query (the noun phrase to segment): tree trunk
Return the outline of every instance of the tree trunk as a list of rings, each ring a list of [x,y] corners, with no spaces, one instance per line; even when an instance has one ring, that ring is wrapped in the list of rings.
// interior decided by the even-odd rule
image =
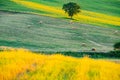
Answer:
[[[71,17],[72,20],[73,18],[73,16],[69,16]]]

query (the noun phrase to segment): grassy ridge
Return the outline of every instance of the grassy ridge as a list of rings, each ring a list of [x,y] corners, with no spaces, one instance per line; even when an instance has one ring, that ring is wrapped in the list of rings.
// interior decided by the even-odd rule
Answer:
[[[14,49],[10,51],[6,51],[0,52],[0,80],[49,80],[47,79],[52,80],[119,80],[120,78],[120,68],[119,70],[120,64],[115,63],[102,60],[97,60],[91,59],[86,57],[78,59],[79,58],[74,58],[61,55],[45,55],[37,54],[24,50],[20,49],[18,50],[14,50]]]
[[[99,23],[100,25],[100,23],[113,25],[120,26],[120,22],[119,24],[120,18],[119,17],[109,16],[104,14],[96,13],[88,11],[86,11],[82,10],[82,13],[79,14],[74,16],[75,19],[82,22],[88,23],[92,23],[96,24]],[[38,3],[30,2],[32,1],[28,1],[24,0],[26,1],[22,0],[23,1],[19,0],[11,0],[19,4],[32,9],[34,10],[38,10],[43,11],[48,13],[45,15],[58,17],[62,17],[66,16],[66,15],[63,10],[60,9],[62,8],[58,8],[52,7]]]
[[[38,10],[34,10],[23,6],[15,3],[16,2],[12,2],[11,0],[0,0],[0,10],[10,11],[17,12],[32,13],[30,12],[43,13],[45,14],[46,12]]]
[[[103,50],[104,51],[112,50],[112,47],[114,43],[119,41],[120,40],[119,36],[120,36],[119,32],[120,28],[119,27],[109,28],[105,26],[112,26],[118,26],[120,25],[119,21],[119,17],[110,16],[89,11],[82,10],[81,14],[75,16],[75,19],[81,21],[81,23],[74,22],[71,25],[69,19],[65,21],[67,15],[62,11],[60,6],[56,7],[54,7],[57,2],[53,1],[52,2],[40,0],[40,3],[35,0],[21,0],[1,0],[0,7],[0,9],[4,10],[8,10],[18,12],[38,13],[44,15],[55,17],[62,17],[62,19],[59,19],[42,16],[27,14],[6,12],[0,12],[0,38],[0,45],[3,46],[20,47],[25,48],[36,51],[51,51],[55,52],[68,51],[75,51],[75,52],[87,50],[91,50],[91,48],[95,48],[99,51]],[[96,26],[84,24],[81,24],[82,22],[87,23],[98,24],[100,22],[101,26]],[[86,44],[86,46],[82,46],[82,42]],[[43,20],[43,24],[38,23]],[[30,5],[27,4],[27,7],[25,3],[30,3]],[[34,6],[32,5],[31,7],[31,4],[35,4]],[[60,1],[60,5],[62,4]]]
[[[0,12],[0,45],[3,46],[20,47],[29,49],[35,51],[51,51],[55,52],[68,51],[75,51],[91,50],[91,48],[95,47],[97,51],[107,51],[112,50],[112,47],[114,43],[119,41],[120,39],[119,29],[118,31],[115,27],[115,29],[106,27],[101,27],[84,24],[74,22],[71,25],[69,20],[59,19],[48,17],[35,15],[29,14],[16,13],[6,12]],[[86,46],[82,46],[82,42],[86,44]],[[38,22],[42,21],[43,23],[41,24]],[[115,33],[116,29],[118,32],[119,33]]]
[[[30,1],[39,3],[47,5],[61,8],[64,3],[71,2],[69,1],[75,2],[81,5],[81,8],[84,10],[92,11],[95,12],[102,13],[115,16],[120,16],[119,13],[120,9],[119,11],[120,3],[119,3],[120,1],[118,0],[99,0],[101,1],[95,0],[90,1],[88,0],[68,0],[70,1],[66,0],[50,0],[52,1],[46,0],[27,0],[25,1]],[[11,2],[11,0],[0,0],[0,9],[6,9],[19,10],[28,11],[31,9],[22,6],[15,3]],[[97,6],[99,7],[96,7]]]
[[[94,11],[92,12],[102,13],[115,16],[119,16],[120,18],[119,12],[120,14],[120,8],[119,10],[120,5],[120,1],[118,0],[91,0],[93,1],[87,0],[50,0],[52,1],[46,0],[26,0],[29,1],[40,3],[51,6],[60,7],[61,8],[63,4],[70,2],[75,2],[79,4],[83,10]]]
[[[107,3],[106,5],[106,1],[98,1],[94,0],[92,3],[94,4],[89,6],[91,6],[91,7],[87,7],[87,4],[86,6],[87,2],[91,3],[91,2],[86,0],[87,1],[81,1],[83,2],[76,0],[75,2],[79,3],[83,3],[82,5],[84,6],[82,11],[83,12],[78,15],[74,16],[75,19],[81,22],[85,23],[98,24],[96,25],[101,24],[103,27],[106,23],[106,25],[119,26],[120,26],[120,22],[119,24],[120,18],[118,17],[113,17],[116,15],[111,16],[110,17],[111,13],[118,15],[120,14],[116,12],[118,11],[113,11],[116,10],[117,10],[118,6],[117,6],[116,7],[115,6],[115,2],[116,4],[117,5],[119,4],[120,3],[117,4],[117,1],[107,1]],[[2,0],[0,4],[1,9],[5,10],[9,10],[21,12],[29,12],[43,14],[48,16],[66,18],[67,16],[67,14],[63,14],[65,13],[61,10],[61,7],[63,4],[64,3],[68,2],[66,1],[60,1],[54,0],[56,1],[49,1],[51,2],[44,0],[46,1],[42,0],[38,1],[39,0],[21,0],[23,1],[19,0],[8,0],[6,1]],[[100,12],[99,13],[95,13],[98,11],[93,11],[94,10],[98,10],[99,9],[95,9],[93,7],[97,7],[93,5],[95,4],[98,6],[98,4],[102,6],[100,7],[101,9],[97,12]],[[108,12],[109,13],[109,17],[107,13],[104,14],[100,14],[104,12]],[[112,7],[112,10],[109,10],[107,9],[111,9]],[[86,8],[86,7],[89,9],[83,9]],[[58,5],[57,7],[54,5]],[[105,6],[103,9],[103,5]],[[115,9],[114,8],[114,6],[116,8]],[[61,6],[59,6],[60,4]],[[114,5],[113,7],[112,5],[113,5]],[[91,9],[93,9],[92,11]],[[13,1],[15,2],[12,2]],[[19,4],[16,4],[17,3]]]

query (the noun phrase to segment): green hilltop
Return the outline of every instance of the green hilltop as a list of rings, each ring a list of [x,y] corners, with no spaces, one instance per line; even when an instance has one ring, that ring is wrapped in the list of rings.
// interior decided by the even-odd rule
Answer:
[[[83,10],[86,10],[95,12],[102,13],[106,14],[120,17],[119,12],[120,14],[120,7],[119,9],[120,5],[120,1],[118,0],[91,0],[93,1],[89,0],[27,0],[25,1],[30,1],[43,4],[51,6],[56,7],[62,8],[62,5],[69,2],[75,2],[79,4]],[[15,3],[10,0],[0,0],[0,9],[10,10],[23,11],[27,11],[30,12],[28,11],[40,12],[36,10],[36,11],[25,7],[21,5]]]

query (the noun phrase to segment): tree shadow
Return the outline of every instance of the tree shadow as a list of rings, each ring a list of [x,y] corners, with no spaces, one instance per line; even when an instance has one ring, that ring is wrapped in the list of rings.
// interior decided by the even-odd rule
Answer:
[[[76,19],[67,17],[62,17],[60,18],[71,20],[73,20],[78,21]]]

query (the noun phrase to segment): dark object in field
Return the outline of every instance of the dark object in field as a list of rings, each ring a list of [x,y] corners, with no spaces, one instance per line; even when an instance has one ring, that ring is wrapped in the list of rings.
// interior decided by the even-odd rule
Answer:
[[[72,2],[68,2],[70,3],[64,4],[62,8],[65,12],[66,14],[67,12],[68,16],[70,16],[72,20],[73,15],[74,15],[80,12],[80,6],[76,3]]]
[[[120,50],[120,42],[116,42],[118,43],[115,43],[113,47],[114,47],[114,50]]]
[[[94,48],[90,49],[93,51],[96,51],[96,49]]]

